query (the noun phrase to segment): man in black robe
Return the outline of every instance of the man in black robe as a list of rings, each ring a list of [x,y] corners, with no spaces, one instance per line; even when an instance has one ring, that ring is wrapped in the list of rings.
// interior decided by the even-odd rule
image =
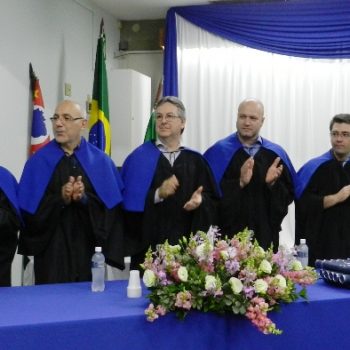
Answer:
[[[299,185],[296,192],[297,199],[296,206],[296,243],[299,243],[300,238],[305,238],[309,247],[309,262],[312,266],[316,259],[349,258],[350,254],[350,114],[339,114],[334,116],[330,123],[331,150],[322,155],[307,162],[298,172]]]
[[[255,99],[245,99],[239,106],[236,124],[237,132],[217,142],[205,152],[204,156],[208,161],[211,167],[222,195],[219,207],[219,227],[226,235],[233,235],[247,227],[249,229],[254,231],[255,237],[261,246],[266,249],[273,243],[274,249],[278,249],[279,241],[279,234],[283,219],[287,213],[289,204],[293,201],[295,172],[287,154],[279,145],[275,144],[260,136],[259,133],[264,121],[264,108],[262,103]]]
[[[0,286],[11,286],[11,266],[17,246],[17,234],[21,223],[17,198],[17,182],[13,175],[6,169],[0,166],[0,246]]]
[[[59,103],[51,120],[55,139],[37,152],[27,161],[19,184],[19,201],[26,227],[20,233],[19,250],[21,254],[34,256],[35,284],[83,281],[91,280],[91,260],[95,246],[101,246],[109,264],[121,268],[123,267],[123,250],[121,209],[120,205],[121,201],[122,182],[115,166],[111,159],[99,149],[88,143],[81,136],[81,131],[85,128],[87,121],[80,106],[74,102],[66,100]]]
[[[123,202],[126,220],[126,236],[128,240],[128,252],[131,256],[131,269],[139,268],[139,264],[144,261],[145,253],[149,246],[153,247],[168,240],[169,244],[177,244],[180,238],[195,233],[199,230],[207,231],[211,224],[215,224],[217,195],[214,180],[205,159],[197,152],[181,146],[181,135],[184,129],[186,120],[184,107],[181,101],[175,97],[168,96],[162,98],[158,103],[156,109],[156,130],[158,138],[154,143],[149,141],[140,146],[129,155],[123,165],[121,173],[125,186]]]

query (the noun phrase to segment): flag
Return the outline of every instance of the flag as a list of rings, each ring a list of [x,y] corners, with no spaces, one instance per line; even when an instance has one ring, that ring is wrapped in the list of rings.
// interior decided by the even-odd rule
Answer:
[[[100,33],[97,44],[94,75],[93,89],[90,114],[89,123],[89,142],[93,144],[110,156],[111,153],[111,140],[109,118],[108,89],[106,69],[105,58],[105,46],[106,40],[104,30],[104,24],[102,19],[100,27]]]
[[[162,79],[159,83],[156,95],[153,106],[152,112],[149,120],[144,139],[144,142],[151,141],[155,141],[157,136],[156,131],[155,111],[155,107],[161,97],[162,93],[162,88],[163,86]]]
[[[39,80],[35,74],[31,62],[29,66],[30,83],[32,98],[33,109],[31,131],[31,139],[30,146],[29,155],[32,155],[42,147],[47,144],[50,140],[49,134],[48,134],[45,123],[44,110],[44,104],[41,90]],[[26,286],[35,284],[34,267],[34,263],[33,256],[23,256],[22,265],[23,265],[22,280],[22,285]]]
[[[144,139],[144,142],[151,141],[155,141],[157,136],[156,134],[155,117],[155,110],[153,109],[148,123]]]
[[[44,104],[41,90],[39,80],[36,76],[30,63],[29,69],[30,77],[30,82],[32,95],[33,111],[31,131],[30,155],[34,154],[38,150],[49,142],[50,138],[46,128],[45,122],[44,111]]]

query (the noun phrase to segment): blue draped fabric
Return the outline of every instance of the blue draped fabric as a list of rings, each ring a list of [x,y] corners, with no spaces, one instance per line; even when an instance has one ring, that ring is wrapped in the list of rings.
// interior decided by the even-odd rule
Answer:
[[[166,349],[177,350],[196,349],[200,350],[225,349],[273,350],[318,349],[349,349],[350,339],[349,325],[350,303],[349,289],[332,287],[321,280],[307,289],[309,302],[301,300],[289,305],[281,305],[281,312],[273,312],[269,314],[278,327],[285,331],[279,336],[268,336],[261,333],[243,316],[229,315],[224,316],[213,312],[205,312],[191,311],[182,323],[173,312],[151,323],[147,321],[144,312],[150,301],[146,298],[147,292],[143,287],[143,298],[127,298],[127,281],[107,281],[104,293],[91,293],[89,282],[51,284],[21,287],[2,287],[0,301],[0,348],[10,350],[34,349],[39,350],[74,350],[78,349],[127,350],[145,350]]]
[[[350,58],[350,0],[292,0],[291,1],[260,3],[219,4],[179,7],[173,7],[167,12],[167,17],[164,64],[164,95],[178,95],[177,59],[176,54],[177,47],[176,30],[176,15],[180,16],[197,26],[211,33],[245,46],[264,51],[291,56],[334,59],[339,58]]]

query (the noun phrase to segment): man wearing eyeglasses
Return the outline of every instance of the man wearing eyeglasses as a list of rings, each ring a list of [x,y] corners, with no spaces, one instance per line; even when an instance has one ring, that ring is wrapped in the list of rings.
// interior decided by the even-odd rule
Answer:
[[[113,161],[104,153],[80,136],[87,123],[85,115],[78,103],[66,100],[59,103],[51,120],[55,139],[34,154],[26,163],[19,185],[19,201],[26,227],[20,233],[19,250],[21,254],[34,256],[35,284],[83,281],[91,280],[91,259],[95,246],[101,246],[108,262],[115,267],[123,267],[123,257],[121,216],[122,182]]]
[[[297,199],[296,204],[296,240],[306,237],[309,247],[309,260],[312,265],[316,259],[350,258],[350,157],[350,114],[338,114],[333,117],[330,123],[330,139],[332,148],[322,155],[307,162],[298,172],[299,185],[296,192]]]
[[[181,135],[184,131],[186,120],[184,104],[177,98],[172,96],[162,97],[156,107],[156,126],[157,140],[153,142],[147,142],[140,146],[129,155],[123,165],[121,173],[125,186],[123,204],[125,209],[126,229],[126,236],[129,241],[128,248],[131,255],[131,269],[138,269],[140,264],[144,262],[145,253],[149,246],[154,247],[168,240],[171,245],[177,244],[179,239],[201,230],[207,231],[211,224],[215,224],[216,206],[216,188],[209,167],[201,154],[183,146],[181,142]]]
[[[211,167],[222,195],[219,208],[219,226],[226,235],[233,235],[247,227],[254,232],[254,237],[264,249],[268,249],[272,245],[276,251],[279,244],[279,234],[283,219],[287,213],[289,204],[293,201],[294,193],[294,185],[296,174],[287,154],[282,147],[260,136],[260,130],[264,122],[264,106],[260,100],[248,98],[239,104],[236,122],[237,132],[217,142],[206,151],[204,155],[208,161]]]

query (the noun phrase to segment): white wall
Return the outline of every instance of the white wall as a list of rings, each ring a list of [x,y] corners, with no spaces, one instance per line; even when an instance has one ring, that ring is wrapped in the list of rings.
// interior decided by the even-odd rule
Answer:
[[[1,123],[0,134],[0,164],[9,169],[15,176],[19,180],[24,164],[27,159],[32,112],[29,77],[29,63],[31,62],[36,73],[39,78],[44,100],[47,118],[51,115],[58,101],[64,98],[64,82],[72,83],[72,99],[84,104],[88,94],[91,96],[96,46],[101,18],[104,18],[107,48],[107,69],[118,68],[118,62],[113,57],[117,49],[119,41],[119,32],[117,20],[94,5],[88,0],[2,0],[0,15],[0,99],[2,108],[0,116]],[[16,286],[20,283],[20,263],[17,255],[14,265],[13,281]],[[47,126],[50,131],[52,126],[47,122]]]
[[[1,0],[0,31],[2,33],[0,49],[0,93],[2,105],[0,136],[0,163],[12,171],[17,178],[21,175],[23,165],[27,157],[31,118],[31,101],[29,81],[29,63],[31,62],[36,73],[39,78],[46,109],[46,116],[49,117],[58,101],[64,98],[64,81],[72,84],[72,99],[84,104],[88,94],[91,95],[95,55],[100,22],[103,15],[107,40],[107,68],[118,68],[118,62],[112,57],[119,43],[119,32],[117,20],[95,7],[87,0]],[[47,126],[51,131],[51,126],[48,122]]]

